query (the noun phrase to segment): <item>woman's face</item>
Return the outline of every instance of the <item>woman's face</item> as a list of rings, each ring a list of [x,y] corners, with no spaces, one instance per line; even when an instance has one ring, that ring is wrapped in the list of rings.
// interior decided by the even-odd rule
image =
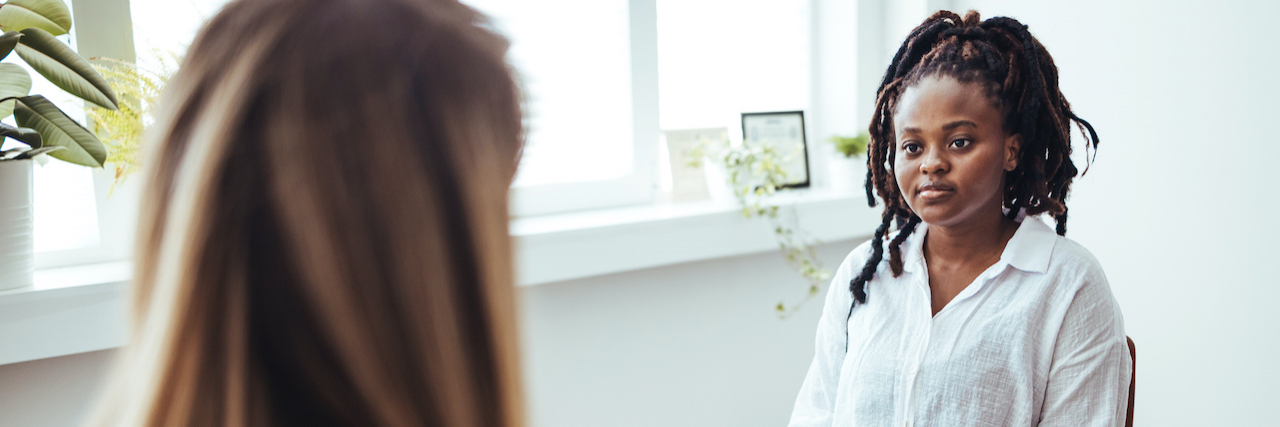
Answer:
[[[952,77],[926,77],[905,91],[899,101],[894,120],[896,139],[894,169],[897,183],[908,206],[926,223],[936,226],[954,226],[993,212],[998,214],[1002,205],[1004,173],[1015,169],[1022,138],[1018,135],[1008,135],[1004,130],[1002,112],[994,106],[980,85],[960,82]]]

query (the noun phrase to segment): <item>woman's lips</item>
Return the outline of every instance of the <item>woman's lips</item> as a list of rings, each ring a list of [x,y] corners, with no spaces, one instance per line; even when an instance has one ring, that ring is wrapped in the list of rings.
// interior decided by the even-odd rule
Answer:
[[[920,187],[917,193],[919,197],[925,200],[939,200],[953,195],[955,192],[954,188],[946,185],[932,183],[928,183]]]

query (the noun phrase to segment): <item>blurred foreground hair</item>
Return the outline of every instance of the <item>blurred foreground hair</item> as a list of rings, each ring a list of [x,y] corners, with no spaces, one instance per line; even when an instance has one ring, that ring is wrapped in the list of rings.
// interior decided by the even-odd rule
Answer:
[[[452,0],[241,0],[230,3],[203,28],[161,102],[162,112],[149,140],[148,183],[141,212],[133,291],[133,335],[93,425],[103,426],[468,426],[506,427],[523,425],[513,307],[513,279],[506,196],[522,146],[519,94],[505,61],[507,41],[491,32],[483,16]]]

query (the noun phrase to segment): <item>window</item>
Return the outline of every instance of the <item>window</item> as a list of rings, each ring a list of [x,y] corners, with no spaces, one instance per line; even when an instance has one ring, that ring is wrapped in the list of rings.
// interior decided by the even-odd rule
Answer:
[[[495,28],[513,41],[509,59],[520,74],[527,97],[528,146],[512,192],[514,214],[525,215],[649,202],[653,198],[659,129],[725,126],[736,136],[740,112],[802,110],[809,106],[809,0],[728,0],[557,0],[534,2],[515,0],[466,0],[468,4],[493,17]]]
[[[734,134],[740,133],[740,112],[805,110],[809,107],[810,79],[809,0],[659,0],[658,5],[660,120],[662,129],[704,128],[726,126]]]
[[[527,98],[528,143],[523,163],[514,184],[516,188],[579,181],[607,180],[624,176],[631,171],[631,102],[628,9],[626,1],[566,0],[532,2],[515,0],[469,0],[470,5],[486,12],[500,31],[512,37],[508,58],[517,71]]]
[[[496,30],[512,42],[508,58],[516,69],[526,96],[527,146],[511,194],[513,214],[530,215],[649,202],[653,193],[653,172],[657,143],[656,37],[653,0],[463,0],[467,4],[490,16]]]
[[[810,0],[658,0],[658,18],[660,123],[663,130],[726,127],[731,140],[741,140],[740,113],[752,112],[808,110],[810,106]],[[660,146],[660,188],[668,192],[671,187],[667,148],[664,140]]]
[[[137,62],[144,67],[154,64],[156,58],[184,54],[204,23],[218,12],[229,0],[130,0],[130,12],[133,25],[133,33],[137,54]]]
[[[494,28],[512,42],[508,57],[516,71],[526,98],[527,146],[511,193],[513,214],[530,215],[649,202],[653,194],[653,172],[658,142],[657,101],[656,8],[654,0],[466,0],[462,1],[491,17]],[[183,52],[201,24],[219,9],[225,0],[198,0],[184,3],[159,0],[131,0],[139,63],[145,65],[149,53]]]
[[[741,112],[809,109],[813,103],[810,0],[462,0],[492,17],[492,26],[512,41],[509,59],[516,69],[526,96],[528,144],[511,193],[513,215],[532,215],[652,202],[654,196],[661,129],[725,126],[737,138]],[[113,179],[108,172],[54,162],[37,169],[37,266],[46,267],[126,258],[132,243],[140,179],[132,179],[108,197]],[[134,60],[145,67],[159,55],[183,54],[201,25],[224,5],[227,0],[121,0],[101,1],[71,0],[81,8],[75,30],[103,32],[132,27],[133,46],[113,46],[119,59]],[[78,102],[67,99],[36,76],[35,92],[49,95],[77,119],[83,119]],[[102,34],[72,34],[65,41],[103,45]],[[117,17],[102,11],[120,9],[128,3],[128,14]]]
[[[761,111],[806,110],[809,104],[809,0],[664,0],[658,2],[658,75],[660,120],[664,129],[727,127],[739,133],[740,114]]]

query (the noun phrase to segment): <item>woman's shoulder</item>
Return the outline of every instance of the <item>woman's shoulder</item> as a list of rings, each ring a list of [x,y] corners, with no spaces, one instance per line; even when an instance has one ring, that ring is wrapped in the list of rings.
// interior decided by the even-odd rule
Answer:
[[[1067,301],[1063,321],[1067,324],[1089,325],[1093,328],[1107,328],[1114,331],[1119,340],[1123,342],[1124,331],[1122,311],[1100,262],[1083,244],[1069,238],[1058,235],[1048,275],[1058,282],[1062,298]]]
[[[1071,300],[1073,305],[1090,307],[1088,316],[1102,316],[1109,313],[1119,316],[1119,309],[1102,265],[1093,253],[1080,243],[1072,239],[1057,234],[1050,263],[1047,274],[1051,281],[1057,283],[1057,288],[1064,298]]]
[[[1079,242],[1057,234],[1053,228],[1040,218],[1027,217],[1023,222],[1023,226],[1015,237],[1016,241],[1011,241],[1006,254],[1012,266],[1029,274],[1028,278],[1040,277],[1032,281],[1042,284],[1042,290],[1070,298],[1082,291],[1109,294],[1109,287],[1102,265],[1094,254]]]
[[[1101,264],[1094,254],[1083,245],[1076,241],[1066,237],[1056,235],[1055,242],[1050,261],[1049,270],[1056,270],[1057,274],[1070,273],[1075,273],[1085,277],[1099,277],[1106,278]]]

